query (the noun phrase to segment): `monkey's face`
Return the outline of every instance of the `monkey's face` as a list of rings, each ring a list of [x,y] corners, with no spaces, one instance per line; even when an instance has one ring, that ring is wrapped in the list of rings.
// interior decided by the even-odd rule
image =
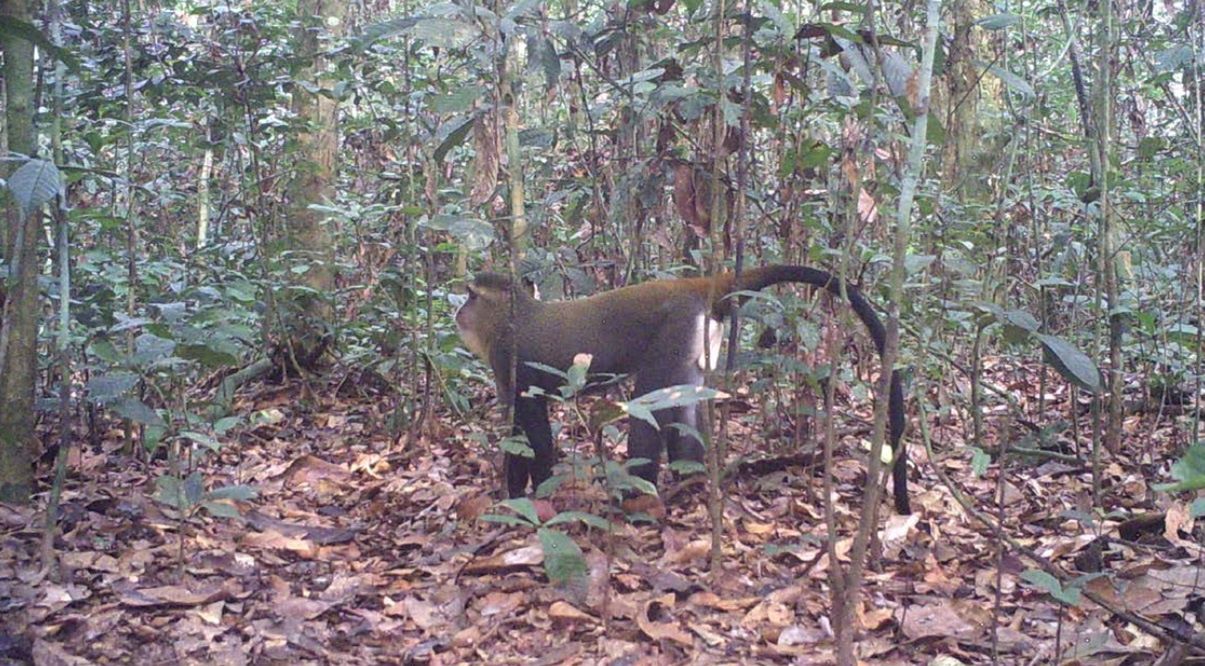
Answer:
[[[483,285],[479,282],[475,282],[467,287],[467,299],[454,315],[460,337],[467,348],[482,359],[489,361],[490,345],[499,332],[494,329],[504,321],[505,315],[509,312],[508,295],[507,291]]]

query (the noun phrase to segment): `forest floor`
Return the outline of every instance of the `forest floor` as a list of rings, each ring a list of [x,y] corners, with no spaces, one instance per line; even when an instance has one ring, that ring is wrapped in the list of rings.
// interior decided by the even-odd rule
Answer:
[[[830,571],[818,470],[789,467],[784,471],[738,475],[725,491],[722,570],[708,571],[710,525],[703,490],[677,494],[656,523],[620,523],[610,534],[575,523],[563,525],[585,553],[587,570],[576,586],[549,582],[536,530],[480,520],[497,508],[497,459],[468,435],[483,426],[438,413],[425,438],[394,437],[383,427],[398,398],[354,377],[305,390],[299,385],[249,387],[235,405],[238,413],[259,413],[263,425],[239,430],[199,464],[208,485],[252,484],[259,495],[239,504],[242,518],[215,518],[202,512],[188,520],[151,498],[166,461],[142,462],[124,453],[117,423],[94,443],[75,448],[63,499],[58,572],[43,571],[40,556],[44,495],[34,508],[0,505],[0,663],[496,663],[567,664],[746,663],[824,663],[832,661]],[[1147,484],[1168,480],[1168,466],[1185,444],[1178,417],[1141,412],[1126,417],[1127,442],[1102,466],[1108,516],[1092,518],[1089,466],[1076,459],[1072,432],[1013,438],[1017,444],[1047,452],[1011,462],[999,486],[996,464],[978,476],[963,423],[954,411],[929,416],[941,470],[1016,541],[1002,550],[999,536],[966,513],[932,468],[911,414],[913,516],[894,516],[887,498],[857,617],[862,632],[856,650],[865,663],[989,662],[1050,664],[1058,653],[1079,663],[1148,663],[1167,646],[1135,623],[1144,617],[1189,634],[1200,628],[1202,570],[1187,504],[1152,494]],[[835,466],[837,552],[843,569],[859,518],[867,427],[844,434]],[[1030,415],[1036,412],[1038,367],[991,367],[987,380],[1014,394]],[[755,404],[728,423],[733,456],[758,457],[767,447]],[[544,508],[602,513],[603,493],[585,483],[560,490]],[[1069,393],[1051,378],[1042,425],[1069,418]],[[1038,567],[1026,550],[1080,581],[1066,589],[1024,572]],[[1079,409],[1079,448],[1089,450],[1090,416]],[[1002,432],[1003,413],[987,415],[988,432]],[[1080,586],[1100,597],[1111,611],[1078,595]],[[869,404],[848,408],[868,421]],[[1060,606],[1051,590],[1076,604]]]

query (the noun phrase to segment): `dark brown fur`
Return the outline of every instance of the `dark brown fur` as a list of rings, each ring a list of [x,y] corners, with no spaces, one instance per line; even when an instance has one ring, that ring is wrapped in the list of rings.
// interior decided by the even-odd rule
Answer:
[[[821,270],[793,265],[771,265],[744,271],[738,284],[730,272],[716,276],[656,280],[570,301],[540,302],[520,288],[514,304],[518,382],[511,382],[510,280],[496,273],[480,273],[469,287],[469,300],[455,316],[465,345],[492,365],[501,398],[514,406],[516,432],[525,433],[535,454],[534,459],[507,456],[507,483],[510,496],[522,496],[530,480],[536,486],[551,475],[554,456],[545,398],[521,396],[531,385],[553,392],[561,380],[554,375],[534,369],[527,364],[535,362],[563,370],[571,366],[577,353],[592,354],[591,375],[634,375],[636,396],[676,384],[702,384],[703,374],[699,363],[700,314],[707,312],[708,298],[713,298],[709,316],[722,321],[736,304],[730,295],[788,282],[809,284],[849,298],[850,304],[867,328],[881,355],[886,334],[873,308],[858,289]],[[670,459],[702,460],[702,443],[667,426],[679,422],[698,427],[694,406],[664,410],[656,414],[660,429],[633,418],[629,435],[629,455],[651,461],[634,470],[642,477],[655,482],[663,436]],[[889,436],[897,457],[893,472],[896,509],[909,514],[905,457],[901,437],[905,422],[900,377],[893,372],[889,398]]]

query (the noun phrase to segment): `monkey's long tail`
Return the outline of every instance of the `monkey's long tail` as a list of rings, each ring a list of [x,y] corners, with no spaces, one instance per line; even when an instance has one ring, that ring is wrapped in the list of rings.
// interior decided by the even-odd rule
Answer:
[[[824,270],[803,266],[778,264],[752,269],[743,273],[739,284],[734,286],[734,291],[746,290],[755,291],[773,285],[787,282],[809,284],[826,290],[835,296],[847,295],[852,308],[868,330],[882,359],[885,346],[885,329],[873,307],[858,288],[846,281],[843,291],[841,279]],[[896,455],[892,471],[894,503],[898,513],[906,515],[911,513],[907,487],[907,457],[902,438],[905,422],[902,386],[900,374],[891,369],[891,375],[888,406],[889,436],[891,446]]]

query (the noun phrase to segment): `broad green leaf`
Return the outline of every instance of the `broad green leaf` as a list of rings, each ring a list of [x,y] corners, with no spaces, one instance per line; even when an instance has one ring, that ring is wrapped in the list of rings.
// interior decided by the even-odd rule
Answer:
[[[467,85],[447,93],[433,97],[429,102],[429,106],[432,111],[439,114],[454,113],[468,111],[482,94],[482,87]]]
[[[533,527],[530,523],[519,516],[492,514],[484,514],[479,519],[480,521],[502,524],[514,527]]]
[[[1205,514],[1205,498],[1199,497],[1193,501],[1190,507],[1190,513],[1193,518],[1198,518]]]
[[[212,500],[223,500],[248,501],[256,497],[258,493],[257,489],[252,486],[244,484],[236,484],[212,489],[205,494],[206,498]]]
[[[701,473],[706,471],[706,466],[700,462],[691,460],[681,459],[672,462],[668,465],[669,469],[676,474],[683,475],[689,475]]]
[[[185,478],[182,487],[184,497],[190,506],[194,506],[201,501],[204,495],[204,488],[203,477],[199,471],[194,471]]]
[[[1205,489],[1205,444],[1197,442],[1189,446],[1181,458],[1174,463],[1171,468],[1171,475],[1178,481],[1168,484],[1157,484],[1153,486],[1156,490],[1167,492],[1176,492],[1193,491]]]
[[[685,384],[668,387],[650,392],[631,401],[617,403],[634,418],[639,418],[656,426],[656,421],[652,413],[661,410],[676,407],[693,405],[706,400],[728,398],[727,394],[709,387]]]
[[[23,164],[8,179],[8,187],[18,205],[22,217],[28,217],[43,205],[51,201],[64,190],[61,174],[53,162],[39,159],[30,159]]]
[[[214,452],[219,451],[222,447],[221,443],[204,433],[186,430],[181,432],[180,436],[186,439],[202,446]]]
[[[1057,600],[1069,605],[1075,606],[1079,604],[1080,596],[1080,590],[1074,587],[1064,587],[1059,580],[1045,571],[1031,569],[1023,572],[1020,577],[1027,582],[1044,591]]]
[[[565,511],[557,514],[545,523],[545,526],[551,526],[573,522],[580,522],[591,527],[601,530],[608,530],[610,526],[607,520],[599,516],[585,512],[575,511]]]
[[[473,114],[468,114],[462,118],[452,119],[440,127],[440,134],[444,137],[433,153],[433,160],[440,165],[449,151],[464,142],[476,119]]]
[[[176,353],[179,357],[187,360],[196,361],[208,368],[218,368],[234,366],[238,364],[238,359],[229,353],[217,350],[207,344],[186,344],[178,346]]]
[[[86,384],[86,388],[90,401],[103,404],[111,401],[124,394],[136,385],[139,380],[139,376],[133,373],[118,371],[97,376],[93,376]]]
[[[1096,393],[1102,389],[1102,382],[1099,370],[1095,364],[1088,356],[1066,341],[1056,336],[1045,334],[1035,333],[1034,336],[1040,341],[1043,346],[1045,361],[1057,370],[1063,377],[1090,392]]]
[[[416,22],[411,31],[415,38],[424,42],[431,46],[455,49],[462,47],[474,38],[477,28],[469,23],[454,19],[441,17],[434,17],[430,18],[423,18]]]
[[[201,507],[215,517],[232,519],[241,517],[241,513],[235,505],[224,501],[206,501],[201,503]]]
[[[156,483],[157,491],[155,495],[155,499],[162,503],[177,509],[182,510],[186,507],[184,496],[181,489],[181,484],[179,479],[173,476],[165,475],[156,479]]]
[[[109,405],[109,409],[119,416],[131,421],[147,425],[163,427],[167,425],[159,414],[140,400],[131,396],[125,396],[117,399]]]
[[[583,579],[588,571],[584,556],[579,546],[567,535],[559,531],[543,528],[537,531],[544,555],[544,567],[550,581],[558,585],[568,584]]]
[[[526,365],[532,368],[559,378],[563,383],[567,383],[569,380],[568,374],[564,371],[546,364],[535,362],[526,362]]]
[[[975,21],[975,24],[987,30],[1000,30],[1018,24],[1021,18],[1018,15],[1009,13],[1002,13],[987,16]]]
[[[213,426],[215,433],[221,435],[240,425],[244,420],[242,416],[227,416],[216,421]]]
[[[972,471],[975,477],[984,477],[991,460],[990,455],[980,448],[972,446],[970,447],[972,454]]]
[[[524,497],[505,500],[499,502],[499,506],[507,508],[513,511],[533,526],[540,525],[540,521],[537,510],[533,502],[528,498]]]
[[[525,458],[534,458],[534,451],[529,444],[525,436],[521,435],[516,435],[504,438],[499,441],[499,448],[505,453],[518,456]]]
[[[1021,96],[1026,103],[1036,97],[1035,91],[1028,81],[1008,70],[998,65],[992,65],[987,69],[998,78],[1009,88]]]

